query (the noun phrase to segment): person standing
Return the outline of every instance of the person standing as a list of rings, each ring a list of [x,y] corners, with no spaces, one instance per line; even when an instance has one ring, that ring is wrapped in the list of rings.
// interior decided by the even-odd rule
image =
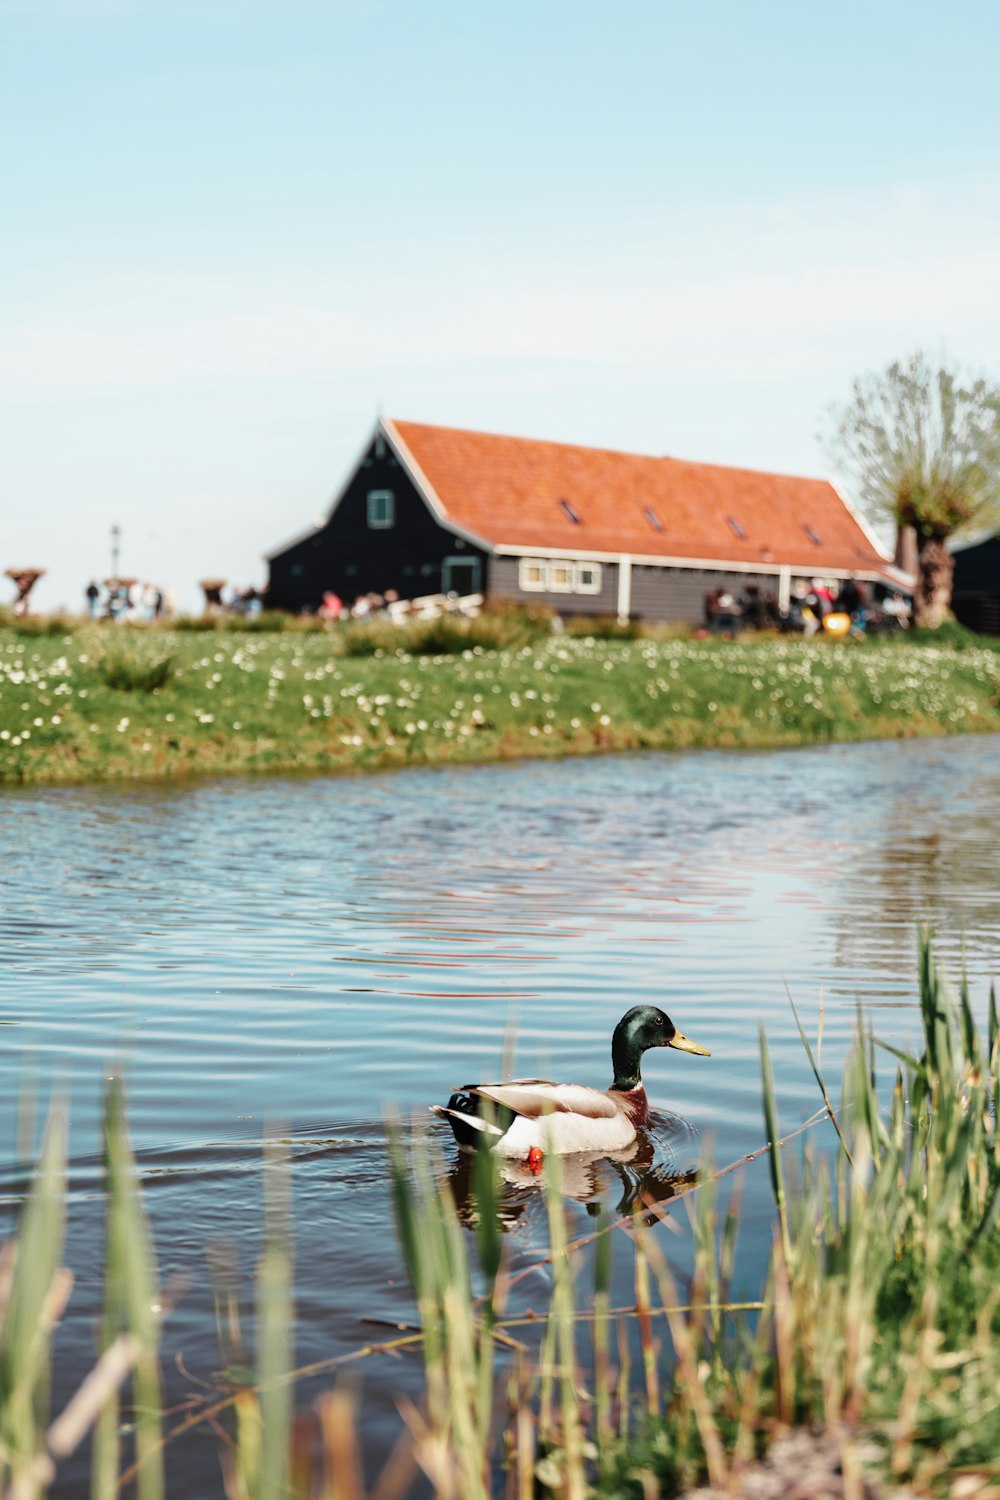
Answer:
[[[85,594],[87,601],[88,617],[93,620],[97,617],[100,594],[100,590],[95,580],[91,580],[86,589]]]

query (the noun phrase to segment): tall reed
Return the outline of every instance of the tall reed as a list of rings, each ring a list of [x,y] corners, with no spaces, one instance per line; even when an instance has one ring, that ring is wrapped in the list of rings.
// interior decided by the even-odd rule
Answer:
[[[0,1493],[8,1500],[34,1500],[47,1492],[58,1467],[92,1429],[91,1495],[97,1500],[109,1500],[118,1494],[120,1431],[119,1388],[131,1378],[133,1391],[136,1494],[139,1500],[161,1500],[164,1488],[160,1432],[161,1410],[158,1345],[161,1304],[148,1225],[138,1191],[125,1122],[124,1100],[119,1081],[113,1080],[107,1092],[103,1128],[106,1196],[105,1291],[98,1361],[59,1416],[49,1422],[49,1394],[56,1327],[72,1291],[72,1274],[60,1265],[66,1229],[66,1115],[61,1104],[51,1110],[39,1165],[14,1238],[5,1244],[0,1261]]]
[[[60,1105],[51,1112],[36,1176],[21,1217],[17,1239],[6,1244],[0,1268],[0,1474],[4,1491],[21,1500],[32,1500],[44,1490],[52,1334],[73,1285],[70,1273],[60,1267],[65,1232],[66,1112]]]
[[[104,1128],[106,1193],[105,1280],[101,1348],[106,1353],[117,1339],[127,1335],[134,1350],[133,1392],[137,1500],[163,1500],[164,1478],[161,1436],[162,1407],[158,1355],[159,1332],[162,1309],[151,1234],[137,1185],[135,1165],[127,1135],[124,1093],[120,1079],[111,1079],[106,1094]],[[119,1398],[117,1388],[110,1388],[94,1432],[91,1493],[92,1500],[113,1500],[118,1493],[119,1447]]]

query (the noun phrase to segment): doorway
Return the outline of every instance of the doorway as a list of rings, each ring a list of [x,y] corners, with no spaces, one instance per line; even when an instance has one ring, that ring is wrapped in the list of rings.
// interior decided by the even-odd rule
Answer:
[[[463,596],[480,593],[481,589],[481,563],[479,558],[454,556],[445,558],[442,563],[442,592],[446,594],[453,593]]]

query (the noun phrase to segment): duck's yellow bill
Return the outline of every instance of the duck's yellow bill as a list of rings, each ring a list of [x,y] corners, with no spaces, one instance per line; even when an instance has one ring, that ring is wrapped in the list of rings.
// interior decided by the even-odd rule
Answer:
[[[677,1030],[669,1044],[673,1048],[696,1055],[707,1056],[711,1055],[709,1050],[691,1040]]]

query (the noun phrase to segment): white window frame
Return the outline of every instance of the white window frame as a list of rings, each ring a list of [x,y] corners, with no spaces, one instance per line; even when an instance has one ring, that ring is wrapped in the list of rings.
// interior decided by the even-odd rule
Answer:
[[[518,585],[520,590],[527,592],[545,592],[547,587],[547,563],[541,559],[520,557],[518,567]],[[537,580],[529,581],[529,571],[537,571],[538,576]]]
[[[583,594],[598,594],[601,589],[601,563],[582,563],[576,565],[574,579],[574,591]],[[588,572],[593,576],[588,584],[583,581],[583,572]]]
[[[594,595],[600,593],[602,584],[602,566],[599,562],[574,561],[520,557],[518,561],[518,587],[522,592],[571,593]],[[566,572],[563,581],[555,582],[556,569]],[[584,580],[584,573],[591,575],[589,582]]]
[[[383,489],[369,491],[367,495],[367,519],[369,529],[391,529],[395,523],[395,502],[394,491]]]

